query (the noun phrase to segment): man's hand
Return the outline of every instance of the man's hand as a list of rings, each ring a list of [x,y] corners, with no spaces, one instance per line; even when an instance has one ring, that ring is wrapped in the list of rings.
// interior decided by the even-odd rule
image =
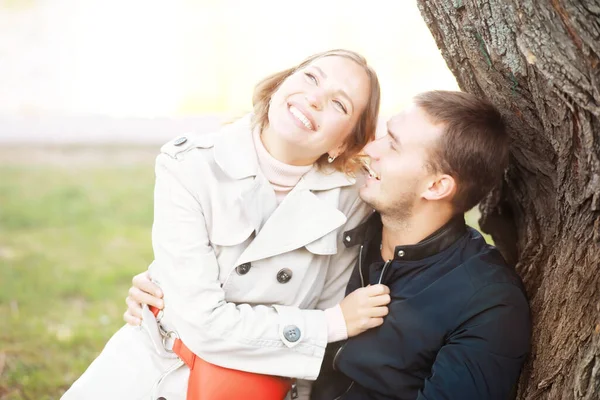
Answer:
[[[384,285],[379,284],[360,288],[351,293],[341,301],[340,306],[346,322],[348,337],[353,337],[369,329],[379,326],[383,324],[383,317],[388,314],[388,305],[391,299],[389,294],[390,292],[389,288]]]
[[[129,294],[126,298],[126,303],[128,308],[124,314],[124,321],[131,325],[140,325],[142,317],[142,303],[161,309],[165,306],[162,299],[163,294],[159,287],[151,281],[148,271],[146,271],[135,276],[132,280],[132,286],[129,290]]]

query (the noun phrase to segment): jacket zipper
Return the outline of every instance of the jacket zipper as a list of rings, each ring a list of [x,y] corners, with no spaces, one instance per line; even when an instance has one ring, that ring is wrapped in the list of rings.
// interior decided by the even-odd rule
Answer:
[[[339,396],[334,399],[335,400],[340,400],[344,395],[348,393],[353,386],[355,382],[353,381],[352,381],[348,388]]]
[[[363,287],[365,286],[365,282],[362,269],[362,254],[364,245],[361,245],[359,252],[359,273],[361,281],[361,286]]]
[[[365,283],[362,268],[362,257],[363,245],[361,245],[359,253],[359,269],[362,287],[364,287]],[[336,362],[341,352],[345,346],[345,344],[339,348],[334,356],[333,363],[333,369],[337,371]],[[389,260],[385,262],[385,263],[382,269],[381,275],[378,283],[381,285],[385,271],[391,262],[393,260]],[[353,380],[349,387],[339,396],[333,400],[338,400],[342,398],[346,394],[350,391],[355,382]]]
[[[361,280],[361,282],[364,288],[364,279],[362,273],[362,251],[363,247],[362,244],[360,249],[359,256],[359,268]],[[343,348],[345,347],[346,343],[344,343],[337,351],[335,355],[334,354],[333,365],[333,369],[336,370],[336,362]],[[382,269],[382,272],[379,280],[379,284],[381,284],[386,268],[388,267],[392,260],[387,260]]]
[[[340,353],[341,353],[341,350],[345,347],[346,343],[340,346],[340,347],[336,352],[333,359],[332,365],[334,370],[337,371],[336,364],[336,362]]]
[[[361,245],[360,247],[359,254],[359,261],[358,265],[359,269],[359,273],[362,287],[366,286],[365,285],[365,282],[362,269],[362,254],[364,246],[365,245]],[[335,364],[341,351],[345,345],[345,342],[336,352],[334,356],[332,364],[333,364],[333,369],[337,371]]]
[[[383,279],[386,268],[388,267],[392,260],[387,260],[389,261],[386,261],[382,269],[382,270],[378,284],[381,284]]]

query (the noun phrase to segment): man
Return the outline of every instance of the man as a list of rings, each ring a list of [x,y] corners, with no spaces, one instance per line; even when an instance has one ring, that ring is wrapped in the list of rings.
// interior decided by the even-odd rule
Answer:
[[[347,287],[347,293],[369,284],[382,283],[389,286],[392,299],[383,325],[329,349],[318,380],[313,388],[312,398],[320,400],[343,399],[507,399],[516,384],[530,345],[530,320],[528,304],[520,279],[495,248],[486,244],[479,233],[465,225],[463,214],[477,204],[499,180],[506,166],[508,154],[508,138],[501,115],[492,105],[469,94],[457,92],[426,92],[415,97],[412,107],[388,121],[388,135],[368,145],[364,151],[371,158],[369,178],[360,193],[362,199],[378,210],[363,224],[346,235],[346,246],[362,246],[363,251]]]
[[[501,115],[492,105],[467,93],[436,91],[416,95],[413,105],[387,122],[388,134],[368,145],[365,150],[371,160],[366,184],[360,190],[360,197],[377,211],[363,224],[345,234],[345,246],[360,246],[360,256],[346,290],[347,294],[366,286],[381,283],[389,287],[391,296],[389,311],[382,325],[344,342],[329,346],[320,375],[313,388],[312,398],[316,400],[391,399],[507,399],[515,386],[530,345],[530,320],[528,303],[520,279],[495,248],[486,244],[479,233],[465,225],[463,214],[477,204],[501,178],[508,159],[508,138]]]

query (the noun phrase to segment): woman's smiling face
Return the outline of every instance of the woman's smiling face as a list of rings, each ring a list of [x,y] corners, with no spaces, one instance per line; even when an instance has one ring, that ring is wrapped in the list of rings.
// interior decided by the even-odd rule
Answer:
[[[362,66],[348,58],[339,56],[325,56],[296,71],[284,80],[272,97],[268,113],[269,127],[280,139],[297,148],[298,160],[305,160],[307,164],[314,162],[326,153],[336,156],[343,151],[343,143],[356,125],[368,102],[370,91],[369,78]]]

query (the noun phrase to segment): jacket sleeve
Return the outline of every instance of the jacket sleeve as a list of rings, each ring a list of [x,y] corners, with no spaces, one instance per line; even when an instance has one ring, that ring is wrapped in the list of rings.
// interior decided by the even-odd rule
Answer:
[[[196,354],[210,363],[234,369],[267,374],[314,380],[318,374],[327,341],[327,330],[324,312],[319,310],[301,310],[295,307],[236,304],[227,302],[219,280],[219,267],[216,256],[209,242],[206,225],[198,195],[193,189],[201,180],[202,166],[198,167],[198,158],[188,156],[178,160],[162,153],[156,160],[155,212],[153,230],[153,243],[155,258],[150,270],[165,294],[164,320],[170,329],[176,330],[183,342]],[[296,331],[298,338],[284,334]]]
[[[465,321],[452,332],[439,352],[432,367],[431,376],[426,380],[423,388],[419,393],[417,400],[444,399],[448,400],[461,399],[503,400],[507,399],[517,383],[522,365],[530,348],[530,321],[529,308],[526,298],[519,288],[511,284],[497,283],[482,288],[472,297],[462,312],[460,321]]]

